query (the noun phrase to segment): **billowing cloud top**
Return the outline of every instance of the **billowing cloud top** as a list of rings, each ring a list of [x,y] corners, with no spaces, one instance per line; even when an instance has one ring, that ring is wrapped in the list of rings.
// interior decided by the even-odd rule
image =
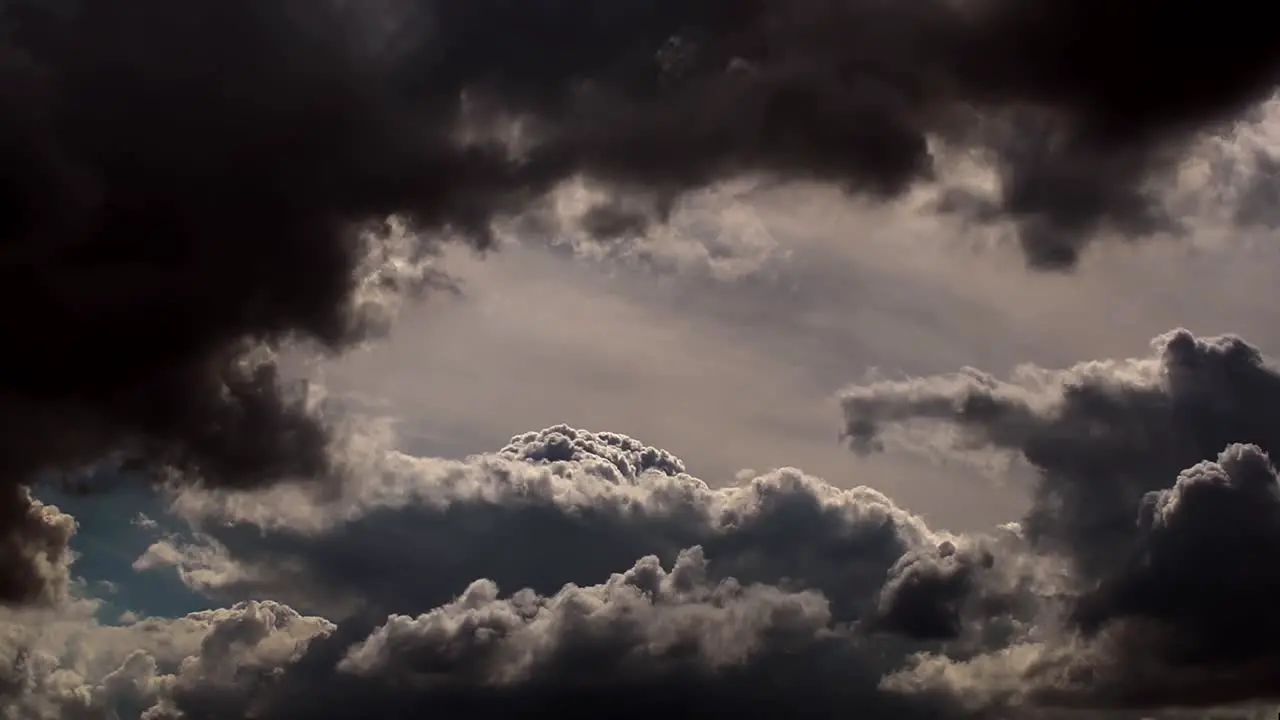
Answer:
[[[895,423],[959,424],[962,433],[924,431],[934,450],[1015,452],[1039,471],[1037,502],[1023,522],[984,535],[938,531],[870,488],[836,489],[795,469],[782,469],[717,489],[690,475],[678,457],[625,436],[558,426],[518,436],[497,452],[458,461],[415,457],[383,448],[348,458],[363,480],[332,489],[301,482],[254,490],[186,489],[173,496],[170,510],[190,531],[160,535],[135,567],[176,573],[193,589],[231,605],[173,620],[146,619],[105,627],[89,619],[94,603],[70,598],[55,609],[15,611],[5,618],[6,706],[23,717],[183,719],[412,717],[427,703],[444,717],[548,712],[568,702],[608,717],[729,712],[774,718],[801,708],[818,717],[846,716],[852,707],[872,718],[1074,718],[1196,717],[1255,718],[1273,694],[1279,635],[1265,595],[1280,548],[1280,483],[1262,435],[1252,444],[1227,442],[1160,480],[1147,470],[1175,450],[1159,438],[1179,428],[1180,448],[1209,448],[1222,424],[1248,438],[1251,403],[1274,374],[1256,350],[1237,338],[1198,338],[1182,330],[1157,339],[1153,357],[1089,363],[1064,371],[1025,369],[1010,383],[977,374],[852,387],[844,395],[850,427],[890,448]],[[1185,391],[1220,412],[1216,422],[1180,425]],[[1085,534],[1075,493],[1088,493],[1104,524]],[[1047,440],[1071,444],[1073,453],[1041,452]],[[44,631],[21,632],[39,616]],[[1112,511],[1130,520],[1109,526]]]
[[[1061,674],[1049,694],[1070,694],[1091,683],[1113,703],[1210,703],[1233,698],[1271,695],[1276,629],[1266,599],[1277,582],[1269,572],[1280,536],[1280,485],[1268,454],[1280,448],[1275,412],[1280,394],[1280,373],[1252,346],[1239,337],[1198,338],[1183,329],[1155,338],[1151,357],[1083,363],[1062,372],[1024,366],[1007,382],[979,372],[855,386],[842,395],[848,438],[860,452],[886,448],[893,437],[934,451],[1010,453],[1036,470],[1035,504],[1019,528],[1032,547],[1070,562],[1064,623],[1089,644],[1070,661],[1083,667],[1101,663],[1113,676],[1091,669],[1092,680]],[[938,674],[938,682],[956,681]]]

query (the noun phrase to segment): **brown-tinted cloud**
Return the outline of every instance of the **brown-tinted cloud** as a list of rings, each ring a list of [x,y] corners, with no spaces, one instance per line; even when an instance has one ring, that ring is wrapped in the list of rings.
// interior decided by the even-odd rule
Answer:
[[[396,0],[375,3],[221,0],[110,2],[13,0],[2,5],[0,145],[9,159],[0,172],[0,269],[7,343],[0,403],[7,430],[0,444],[0,476],[10,485],[119,456],[148,471],[175,469],[213,485],[254,486],[285,476],[326,474],[328,429],[302,396],[283,387],[271,360],[248,360],[253,348],[301,339],[340,350],[381,326],[384,315],[362,298],[411,291],[433,276],[411,268],[437,239],[393,242],[384,220],[394,214],[429,238],[458,233],[483,247],[493,218],[536,214],[547,191],[568,178],[586,176],[661,216],[684,191],[741,173],[831,182],[869,198],[891,198],[934,173],[928,137],[991,153],[1006,182],[991,208],[1023,225],[1028,257],[1041,266],[1069,266],[1085,239],[1106,228],[1139,233],[1164,226],[1146,193],[1197,134],[1268,94],[1278,54],[1256,5],[1239,2],[1183,10],[1138,0],[1114,5],[1081,0],[880,3],[871,0],[588,2]],[[24,550],[0,555],[0,599],[23,601]],[[3,521],[13,527],[30,507],[6,490]],[[600,210],[589,217],[631,218],[598,227],[632,227],[635,213]],[[409,263],[390,273],[376,266],[393,250]],[[1187,54],[1189,37],[1226,50]]]
[[[1214,718],[1256,719],[1275,672],[1265,596],[1252,592],[1269,581],[1267,554],[1275,541],[1280,480],[1259,447],[1237,444],[1140,494],[1127,536],[1105,535],[1116,561],[1099,570],[1071,551],[1072,534],[1036,535],[1014,526],[985,535],[940,532],[870,488],[840,490],[794,470],[777,471],[716,490],[688,474],[678,457],[625,436],[559,427],[517,436],[498,452],[458,461],[408,457],[364,436],[344,456],[358,480],[325,494],[306,482],[255,490],[187,490],[174,497],[169,518],[192,522],[196,537],[165,536],[138,562],[141,570],[175,566],[192,587],[236,604],[174,620],[124,618],[116,628],[96,624],[75,589],[59,610],[0,613],[0,660],[11,661],[0,702],[32,717],[216,720],[249,716],[272,720],[416,717],[426,705],[442,717],[522,717],[571,704],[607,718],[728,712],[755,717],[846,716],[853,708],[870,718],[1177,719],[1180,707],[1216,708]],[[1096,363],[1060,375],[1076,379],[1124,378],[1123,388],[1163,386],[1161,359]],[[1044,417],[1053,416],[1062,397],[1048,381],[1022,397]],[[1190,347],[1209,352],[1228,343],[1190,339]]]
[[[842,394],[848,434],[858,449],[889,448],[892,436],[946,451],[1010,453],[1036,472],[1035,503],[1019,528],[1039,555],[1062,558],[1071,565],[1058,584],[1058,637],[1007,649],[962,666],[936,655],[896,681],[906,686],[941,685],[988,698],[1004,693],[1042,701],[1098,707],[1213,704],[1275,697],[1276,627],[1268,603],[1278,582],[1271,571],[1280,541],[1280,481],[1268,455],[1277,450],[1275,411],[1280,375],[1257,349],[1238,337],[1198,338],[1182,329],[1155,339],[1152,357],[1088,362],[1060,371],[1026,367],[1008,382],[978,372],[856,386]],[[938,593],[956,590],[955,582],[940,584]]]
[[[686,548],[699,545],[713,559],[711,577],[769,584],[788,577],[795,586],[820,590],[832,601],[834,617],[846,622],[873,612],[872,597],[887,573],[906,552],[931,557],[940,545],[962,542],[965,553],[979,553],[969,540],[939,533],[871,488],[838,489],[792,468],[775,471],[729,487],[715,488],[688,474],[678,457],[624,435],[558,426],[516,437],[498,452],[457,461],[393,454],[365,470],[340,498],[319,498],[299,487],[282,487],[255,494],[189,492],[178,497],[173,508],[197,530],[197,539],[161,538],[137,565],[146,568],[176,568],[194,589],[229,601],[268,596],[329,617],[413,612],[449,601],[480,576],[505,587],[553,594],[566,582],[593,583],[649,554],[669,564]]]

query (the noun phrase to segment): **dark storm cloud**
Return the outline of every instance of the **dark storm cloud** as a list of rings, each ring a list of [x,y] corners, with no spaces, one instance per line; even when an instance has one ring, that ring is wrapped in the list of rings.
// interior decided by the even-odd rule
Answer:
[[[73,558],[70,548],[71,539],[75,532],[76,524],[73,518],[53,507],[32,498],[27,487],[11,485],[0,490],[14,494],[8,501],[17,511],[14,516],[6,519],[0,539],[0,557],[14,558],[8,572],[2,575],[4,593],[20,604],[48,605],[59,602],[67,596],[70,577],[68,570]]]
[[[893,427],[917,425],[929,444],[954,450],[1015,452],[1038,472],[1033,507],[1021,526],[1032,546],[1049,555],[1063,554],[1073,565],[1061,584],[1064,632],[1081,632],[1074,650],[1042,658],[1020,692],[1040,695],[1041,701],[1103,707],[1213,704],[1275,698],[1277,628],[1270,600],[1280,582],[1272,568],[1280,548],[1280,484],[1267,454],[1279,446],[1280,375],[1253,346],[1236,337],[1198,338],[1181,329],[1156,339],[1152,358],[1084,363],[1062,372],[1027,368],[1009,383],[978,373],[857,386],[843,393],[848,432],[860,448],[886,447]],[[933,597],[966,597],[961,567],[949,574],[932,571]]]
[[[932,558],[940,544],[956,549],[949,536],[931,531],[924,522],[869,487],[843,490],[793,469],[767,473],[735,487],[715,488],[687,474],[679,458],[626,436],[559,426],[516,437],[498,453],[457,461],[397,456],[349,487],[344,497],[326,500],[272,490],[258,498],[187,493],[176,504],[205,540],[162,540],[139,562],[140,567],[176,566],[193,588],[229,601],[267,596],[328,617],[414,612],[448,602],[479,576],[504,587],[553,594],[566,582],[593,583],[649,554],[668,564],[685,548],[701,545],[711,559],[714,579],[732,577],[744,583],[776,583],[821,591],[832,603],[832,615],[844,622],[875,613],[874,594],[904,553]],[[958,538],[962,557],[982,554],[972,541]]]
[[[6,159],[0,172],[0,330],[7,339],[0,391],[0,474],[9,485],[119,455],[146,470],[175,469],[213,485],[250,487],[289,475],[322,476],[329,468],[327,424],[283,384],[270,360],[246,361],[253,347],[300,339],[337,351],[365,337],[385,319],[358,291],[409,292],[426,282],[421,272],[379,273],[368,263],[394,245],[384,220],[394,213],[415,229],[461,234],[483,247],[493,218],[539,211],[542,197],[560,181],[580,174],[641,199],[660,217],[683,191],[741,173],[829,181],[872,198],[891,198],[934,173],[927,136],[989,151],[1007,181],[993,208],[1024,225],[1028,256],[1036,265],[1069,266],[1085,239],[1100,229],[1147,230],[1143,194],[1197,131],[1267,95],[1278,54],[1258,5],[1237,0],[1182,9],[1140,0],[1089,2],[807,0],[800,2],[701,0],[509,2],[505,0],[386,0],[382,2],[11,0],[0,6],[0,148]],[[0,554],[0,601],[23,601],[24,550]],[[29,506],[6,490],[0,520],[14,528]],[[635,226],[635,219],[602,212],[589,215],[599,232]],[[407,240],[409,257],[432,251],[434,239]],[[1206,54],[1185,51],[1198,38],[1218,49]]]
[[[1137,545],[1127,568],[1107,578],[1099,589],[1084,596],[1075,617],[1092,633],[1113,629],[1112,643],[1133,657],[1127,665],[1140,682],[1126,693],[1130,702],[1143,702],[1153,697],[1174,698],[1193,704],[1207,704],[1246,697],[1280,697],[1272,679],[1280,669],[1280,623],[1273,610],[1275,594],[1280,587],[1280,482],[1268,456],[1254,445],[1231,445],[1215,461],[1201,463],[1181,473],[1173,487],[1147,495],[1137,525]]]
[[[846,433],[856,447],[874,447],[892,426],[921,421],[939,423],[950,432],[935,434],[932,442],[970,451],[990,449],[1018,454],[1040,472],[1035,506],[1023,524],[1031,539],[1046,549],[1067,551],[1077,560],[1084,576],[1096,579],[1116,560],[1115,550],[1133,539],[1134,523],[1147,492],[1168,488],[1183,469],[1214,458],[1231,443],[1252,443],[1271,453],[1280,449],[1280,372],[1266,362],[1258,349],[1234,336],[1200,338],[1180,329],[1153,340],[1154,355],[1146,358],[1083,363],[1061,372],[1027,367],[1008,382],[974,370],[956,375],[856,386],[843,393]]]
[[[428,701],[448,716],[476,713],[504,716],[549,708],[562,702],[589,703],[597,714],[622,717],[662,711],[688,715],[720,709],[774,716],[802,704],[814,715],[835,717],[853,703],[872,717],[954,717],[944,701],[882,692],[876,686],[913,649],[925,647],[938,620],[979,644],[1015,611],[1010,605],[975,616],[981,598],[1008,598],[1020,593],[1020,567],[996,567],[978,539],[937,533],[872,489],[840,490],[793,470],[770,473],[735,487],[715,489],[687,474],[679,458],[618,433],[594,433],[560,426],[516,437],[499,452],[458,462],[397,456],[341,498],[317,501],[276,488],[255,499],[224,493],[186,493],[174,507],[216,541],[186,546],[171,540],[152,548],[140,566],[176,565],[193,587],[221,598],[269,597],[341,620],[340,641],[324,641],[280,682],[245,694],[242,703],[264,702],[282,718],[352,718],[372,711],[390,718]],[[974,563],[984,576],[932,597],[928,564],[936,561],[944,575],[952,562]],[[183,706],[190,718],[204,717],[194,699]],[[915,576],[925,576],[926,592],[912,591]]]
[[[817,593],[710,579],[711,561],[695,546],[664,567],[655,557],[642,558],[600,584],[565,587],[554,594],[506,593],[488,579],[474,582],[454,600],[416,616],[393,616],[377,627],[314,633],[309,643],[286,642],[265,632],[233,648],[239,673],[201,671],[206,662],[185,664],[177,682],[153,684],[157,719],[212,720],[249,715],[271,720],[351,720],[372,715],[392,719],[418,717],[426,706],[438,717],[531,717],[572,706],[599,717],[692,717],[722,712],[753,717],[781,717],[802,710],[813,717],[842,717],[854,706],[867,718],[982,718],[950,709],[928,697],[902,697],[876,690],[882,663],[874,649],[862,647],[845,632],[831,626],[827,600]],[[255,645],[270,647],[281,673],[265,672]]]
[[[562,426],[516,437],[497,453],[460,462],[393,456],[382,477],[351,484],[342,498],[290,494],[286,485],[247,498],[241,493],[188,491],[176,507],[190,519],[196,512],[212,528],[244,511],[241,527],[267,532],[229,557],[240,570],[185,557],[188,572],[210,583],[202,589],[277,598],[324,610],[353,595],[365,598],[364,608],[335,625],[277,602],[253,600],[172,620],[127,621],[121,628],[90,627],[78,638],[38,650],[13,648],[16,637],[0,614],[0,659],[35,656],[13,672],[14,690],[0,696],[19,712],[44,720],[144,717],[148,720],[411,718],[428,706],[440,717],[524,717],[571,703],[601,717],[696,716],[717,711],[776,718],[800,708],[817,717],[843,717],[852,706],[870,718],[975,718],[927,692],[914,695],[882,692],[877,685],[919,643],[847,622],[877,612],[874,596],[899,557],[945,558],[970,552],[971,538],[945,539],[871,489],[839,490],[792,470],[765,476],[737,488],[715,490],[687,474],[680,458],[617,433],[591,433]],[[210,587],[218,570],[253,585]],[[416,532],[378,535],[399,516]],[[936,610],[919,601],[894,617]],[[611,562],[634,552],[641,554],[602,571]],[[345,558],[358,553],[367,568]]]
[[[880,595],[875,620],[880,628],[914,638],[933,640],[948,640],[961,636],[964,619],[961,605],[977,595],[982,580],[976,576],[994,565],[994,555],[982,548],[960,553],[952,542],[945,541],[932,551],[907,553],[903,555],[890,571]],[[979,617],[988,617],[1002,613],[998,608],[984,608]]]

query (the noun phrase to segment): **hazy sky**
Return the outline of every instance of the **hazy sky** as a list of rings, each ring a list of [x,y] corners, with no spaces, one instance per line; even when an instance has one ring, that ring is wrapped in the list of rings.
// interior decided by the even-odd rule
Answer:
[[[437,293],[405,309],[390,338],[333,361],[313,361],[301,370],[363,413],[394,420],[396,446],[413,456],[459,458],[500,449],[513,435],[555,425],[624,433],[682,458],[690,473],[714,485],[732,485],[777,467],[795,466],[838,487],[872,486],[937,530],[988,532],[1027,513],[1035,476],[1021,464],[992,469],[943,453],[931,458],[914,453],[854,454],[837,436],[844,422],[836,396],[845,385],[869,380],[930,376],[972,366],[1003,376],[1025,362],[1056,369],[1090,359],[1144,356],[1153,337],[1182,325],[1201,335],[1240,333],[1266,351],[1280,350],[1280,292],[1273,279],[1280,266],[1280,252],[1266,247],[1196,247],[1183,243],[1096,247],[1074,274],[1057,276],[1029,272],[1015,246],[978,243],[961,228],[896,212],[863,210],[821,189],[801,188],[711,207],[643,250],[604,260],[530,238],[482,258],[460,250],[446,254],[441,265],[460,282],[460,294]],[[270,597],[307,607],[343,608],[339,589],[254,588],[237,554],[253,548],[269,557],[280,540],[229,531],[231,559],[185,549],[171,533],[185,529],[158,502],[129,494],[110,503],[49,495],[80,520],[78,575],[89,582],[85,592],[102,599],[96,618],[111,623],[122,610],[163,617],[219,606],[221,597]],[[343,573],[371,557],[434,554],[438,543],[465,542],[449,524],[404,514],[353,526],[313,560]],[[430,563],[421,571],[378,565],[393,596],[416,597],[407,577],[438,572]],[[286,543],[284,569],[312,559]],[[121,520],[139,507],[149,515],[126,527]],[[364,592],[375,593],[379,581],[367,580]]]
[[[734,485],[775,468],[795,466],[840,488],[874,487],[936,531],[985,532],[1026,515],[1036,475],[1023,464],[986,466],[946,452],[854,454],[838,437],[844,420],[836,395],[850,383],[943,375],[970,366],[1005,377],[1023,363],[1059,369],[1090,359],[1145,356],[1154,337],[1179,326],[1203,336],[1237,332],[1268,353],[1280,350],[1280,291],[1272,279],[1280,267],[1280,252],[1263,245],[1175,242],[1096,246],[1071,275],[1029,272],[1016,247],[902,209],[868,211],[824,189],[801,187],[742,199],[704,203],[676,221],[674,231],[608,257],[529,237],[482,258],[462,250],[446,253],[440,265],[460,282],[460,294],[437,293],[405,308],[390,337],[337,359],[291,366],[363,414],[393,420],[396,446],[413,456],[461,459],[500,448],[514,435],[559,424],[626,434],[681,457],[690,473],[714,485]],[[113,623],[122,610],[165,617],[220,606],[221,597],[268,597],[338,612],[344,607],[340,588],[277,586],[251,573],[254,553],[285,553],[274,573],[315,561],[340,576],[376,556],[401,559],[439,552],[437,543],[466,542],[450,524],[404,512],[364,524],[360,519],[315,551],[241,528],[216,535],[231,551],[180,545],[190,532],[156,500],[126,494],[109,503],[48,495],[80,520],[78,574],[101,601],[96,618]],[[419,572],[373,563],[371,572],[393,580],[384,591],[408,599],[420,591],[405,579]],[[229,517],[240,524],[259,512],[237,504]],[[368,573],[363,591],[375,597],[382,581]],[[120,520],[140,508],[148,514],[127,526]],[[480,556],[466,560],[500,577]],[[283,506],[263,502],[265,517]],[[422,573],[440,572],[428,561]]]
[[[997,481],[959,465],[944,466],[909,456],[858,458],[839,443],[835,392],[875,371],[887,377],[948,372],[968,365],[1002,375],[1023,362],[1058,368],[1093,358],[1142,355],[1153,337],[1182,325],[1199,334],[1239,333],[1267,349],[1280,346],[1279,299],[1272,268],[1280,269],[1280,253],[1269,249],[1191,250],[1184,244],[1097,248],[1075,274],[1055,276],[1029,272],[1012,246],[976,247],[958,226],[909,218],[907,212],[865,211],[823,189],[800,189],[698,208],[711,218],[682,219],[677,232],[643,260],[595,261],[531,243],[507,247],[483,260],[460,252],[449,255],[443,265],[464,283],[461,297],[437,296],[406,311],[390,339],[325,366],[322,378],[337,393],[353,392],[397,419],[401,445],[411,452],[456,457],[494,449],[514,434],[558,424],[623,432],[675,453],[708,482],[731,482],[738,470],[796,466],[842,487],[868,483],[946,528],[977,529],[1014,519],[1025,509],[1025,487],[1013,476]],[[708,244],[727,249],[734,273],[714,271],[697,251]],[[744,236],[736,249],[728,232]]]

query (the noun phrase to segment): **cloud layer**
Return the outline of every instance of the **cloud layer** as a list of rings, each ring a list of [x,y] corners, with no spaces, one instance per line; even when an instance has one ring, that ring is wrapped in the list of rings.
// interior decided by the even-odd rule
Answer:
[[[889,201],[935,179],[952,158],[984,157],[998,179],[993,192],[956,187],[937,208],[980,222],[1012,222],[1035,267],[1069,268],[1089,238],[1115,232],[1131,237],[1177,230],[1160,199],[1188,152],[1271,94],[1279,60],[1256,4],[1234,1],[1204,10],[1173,10],[1139,0],[1113,4],[1056,0],[1029,8],[1015,0],[915,0],[905,5],[859,0],[784,3],[737,0],[509,3],[496,0],[386,0],[372,3],[222,0],[112,2],[13,0],[0,7],[1,147],[10,159],[0,177],[4,335],[9,342],[0,405],[9,431],[0,442],[0,520],[17,528],[33,510],[16,484],[108,461],[211,485],[255,487],[289,477],[330,475],[330,422],[305,388],[286,387],[268,349],[298,341],[340,351],[385,328],[389,304],[441,280],[429,259],[444,238],[489,247],[497,223],[534,234],[570,224],[595,236],[625,235],[666,216],[685,193],[743,175],[827,183],[872,201]],[[0,602],[31,602],[29,551],[7,547],[0,557]],[[565,183],[583,179],[603,189],[602,199],[566,221],[550,196]],[[1204,38],[1229,50],[1187,56],[1186,38]]]
[[[889,204],[928,186],[935,211],[978,224],[1012,225],[1031,267],[1067,270],[1092,240],[1176,234],[1184,230],[1186,161],[1223,146],[1276,87],[1280,54],[1257,4],[1235,0],[1179,9],[1152,2],[877,0],[428,1],[166,0],[10,0],[0,11],[0,332],[7,340],[0,395],[0,713],[15,718],[186,720],[416,717],[426,703],[441,717],[532,714],[572,701],[601,716],[809,713],[894,718],[1101,716],[1274,701],[1280,632],[1267,603],[1280,546],[1280,486],[1274,466],[1280,374],[1246,341],[1173,332],[1158,339],[1151,357],[1086,363],[1063,371],[1028,367],[1007,381],[979,372],[853,386],[842,395],[847,440],[863,454],[905,444],[945,456],[1002,456],[1035,470],[1035,505],[1021,522],[983,534],[946,533],[871,488],[838,489],[792,468],[716,488],[690,475],[678,457],[625,436],[560,426],[516,437],[499,451],[458,461],[410,456],[336,411],[316,388],[286,382],[275,353],[294,344],[341,353],[385,331],[399,301],[446,282],[433,260],[443,242],[489,249],[498,233],[541,235],[570,229],[600,241],[634,235],[669,217],[687,194],[739,177],[832,184],[858,200]],[[222,607],[173,619],[126,618],[106,626],[72,573],[74,520],[27,489],[55,475],[90,478],[89,489],[138,480],[162,485],[182,531],[161,536],[135,564],[138,571],[169,571]],[[1275,161],[1263,151],[1246,159],[1256,180],[1229,199],[1231,226],[1268,226]],[[994,178],[984,188],[946,174],[972,157]],[[570,214],[555,194],[577,182],[597,195]],[[1188,54],[1189,39],[1222,49]]]
[[[1200,338],[1180,329],[1155,339],[1150,357],[1089,362],[1063,370],[1024,367],[1009,380],[969,373],[853,386],[842,393],[849,434],[862,452],[919,447],[958,458],[975,453],[1004,453],[1035,470],[1036,503],[1020,522],[982,534],[938,531],[871,488],[839,489],[789,468],[715,488],[688,474],[678,457],[625,436],[558,426],[518,436],[497,452],[457,461],[406,456],[365,431],[354,437],[345,458],[356,481],[329,491],[301,481],[257,490],[188,489],[171,496],[170,513],[186,530],[163,532],[136,564],[138,571],[177,572],[189,586],[229,606],[172,620],[148,619],[100,626],[73,588],[58,610],[13,611],[5,619],[6,701],[18,716],[164,719],[412,717],[426,703],[443,716],[515,716],[572,703],[609,717],[726,712],[773,718],[800,708],[817,717],[843,716],[855,707],[872,718],[1262,717],[1275,695],[1277,628],[1268,601],[1280,545],[1280,478],[1269,457],[1268,399],[1280,375],[1249,343],[1234,337]],[[41,612],[44,631],[23,633]]]
[[[875,652],[855,643],[849,621],[876,610],[873,596],[882,576],[909,548],[930,556],[938,541],[921,522],[870,489],[839,491],[791,469],[736,488],[716,491],[686,473],[678,458],[624,436],[559,427],[515,437],[501,452],[460,462],[386,455],[382,479],[353,485],[345,497],[316,497],[311,486],[283,486],[248,496],[239,492],[189,491],[175,499],[174,511],[200,531],[190,546],[162,539],[138,563],[140,570],[175,565],[197,589],[219,596],[292,597],[301,608],[312,602],[343,622],[338,627],[270,601],[244,600],[228,609],[171,621],[146,620],[107,630],[81,619],[68,621],[80,634],[204,631],[201,638],[163,656],[159,651],[120,652],[95,636],[77,640],[95,653],[114,653],[95,662],[95,672],[57,675],[75,656],[41,655],[41,677],[15,655],[14,673],[23,679],[13,707],[83,707],[86,717],[104,717],[111,707],[147,707],[146,718],[306,717],[411,716],[427,701],[446,715],[527,712],[589,697],[608,716],[739,708],[746,712],[818,701],[829,715],[851,702],[870,703],[885,717],[900,716],[914,701],[879,694]],[[857,675],[835,681],[828,663],[843,656]],[[233,542],[243,529],[267,534],[243,546]],[[329,555],[344,548],[360,554],[363,564]],[[440,533],[399,532],[404,527],[438,528]],[[794,543],[810,544],[813,556],[796,552]],[[65,640],[57,650],[67,653],[79,643]]]

